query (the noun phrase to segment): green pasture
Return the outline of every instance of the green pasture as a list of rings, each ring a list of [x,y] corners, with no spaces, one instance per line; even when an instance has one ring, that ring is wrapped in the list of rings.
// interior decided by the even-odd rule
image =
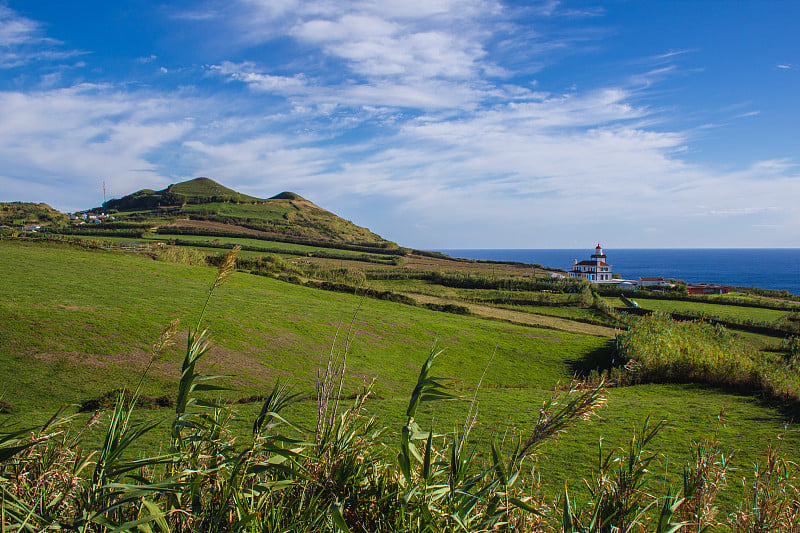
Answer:
[[[145,236],[138,238],[98,235],[70,235],[66,238],[70,240],[77,240],[91,242],[96,242],[100,243],[107,242],[124,245],[143,244],[151,245],[153,243]]]
[[[349,257],[354,259],[358,259],[365,256],[378,260],[390,258],[394,256],[333,248],[289,243],[257,239],[229,237],[218,237],[190,235],[146,234],[146,238],[158,241],[169,241],[173,239],[183,242],[195,243],[200,247],[211,245],[217,246],[222,245],[230,246],[239,245],[264,250],[260,253],[276,253],[288,255],[301,256],[317,253],[332,253],[345,258]]]
[[[532,313],[580,321],[584,321],[614,327],[618,326],[617,322],[595,309],[572,306],[540,306],[514,305],[512,306],[500,306],[508,309],[521,310]]]
[[[773,336],[750,332],[737,330],[731,332],[733,336],[737,337],[754,346],[758,350],[775,351],[781,349],[783,339]]]
[[[456,289],[439,285],[433,284],[425,280],[415,279],[408,279],[386,280],[377,279],[368,281],[369,285],[377,290],[386,290],[394,292],[402,292],[428,295],[432,296],[458,298],[460,295]]]
[[[393,394],[414,379],[420,362],[435,343],[458,356],[441,369],[465,388],[473,384],[496,350],[484,382],[489,386],[548,387],[572,375],[574,366],[587,355],[606,348],[607,339],[523,327],[433,311],[298,286],[263,277],[237,273],[213,298],[206,318],[218,346],[208,362],[217,372],[236,376],[229,381],[244,395],[278,377],[292,378],[302,390],[310,393],[321,357],[327,354],[339,327],[338,350],[349,324],[355,314],[349,371],[351,389],[375,377],[377,394]],[[0,370],[6,400],[23,409],[51,409],[59,403],[73,403],[128,382],[144,367],[149,346],[172,317],[181,319],[186,330],[198,315],[213,268],[179,265],[116,253],[79,250],[65,245],[5,242],[0,243],[5,262],[0,287],[0,351],[8,361]],[[161,382],[175,375],[177,350],[155,365],[151,395],[162,392]],[[13,378],[28,368],[24,382]],[[78,387],[71,377],[81,375]]]
[[[287,207],[281,202],[266,202],[258,204],[239,204],[227,202],[218,202],[214,203],[194,204],[186,204],[182,209],[183,212],[193,214],[213,214],[238,218],[256,218],[266,221],[280,221],[284,220],[283,214],[287,212]]]
[[[245,249],[240,252],[239,257],[256,258],[266,255],[276,255],[286,259],[308,257],[316,254],[337,256],[328,260],[347,262],[348,258],[356,263],[348,267],[361,267],[366,263],[372,265],[394,259],[396,256],[322,247],[263,240],[231,237],[216,237],[192,235],[172,235],[145,233],[141,239],[134,239],[127,237],[84,235],[72,237],[82,240],[97,242],[109,242],[122,245],[126,244],[163,242],[169,244],[176,241],[180,247],[188,244],[193,248],[201,252],[212,255],[224,254],[230,248],[237,244],[251,249]]]
[[[562,304],[580,299],[578,294],[563,294],[539,291],[525,291],[482,289],[474,289],[443,286],[423,279],[408,279],[386,280],[369,280],[371,286],[385,290],[391,290],[395,292],[407,292],[475,301],[479,302],[488,301],[501,302],[506,301],[511,302],[529,300],[533,305],[519,305],[519,309],[533,308],[532,312],[539,313],[537,309],[547,307],[546,305],[536,306],[535,302],[551,302],[555,304]]]
[[[785,315],[787,311],[735,305],[729,305],[700,302],[694,302],[674,300],[661,300],[642,298],[637,299],[634,294],[630,299],[636,301],[640,307],[645,309],[670,313],[680,313],[703,314],[716,317],[723,320],[753,320],[763,322],[772,322]],[[619,298],[607,298],[603,300],[616,307],[623,307],[624,305]]]
[[[221,394],[231,400],[268,392],[275,379],[289,380],[300,393],[313,394],[316,370],[330,351],[342,352],[351,322],[353,326],[347,365],[346,396],[375,379],[374,394],[366,407],[389,429],[385,440],[391,447],[404,420],[404,409],[420,367],[433,345],[444,349],[433,372],[445,378],[461,399],[426,405],[419,424],[443,433],[460,428],[477,384],[485,369],[472,443],[481,457],[487,457],[489,435],[508,450],[516,435],[524,434],[535,423],[541,404],[556,384],[609,359],[614,345],[609,339],[514,325],[303,287],[263,277],[237,273],[213,295],[205,319],[216,345],[203,362],[202,372],[227,375],[223,382],[233,389]],[[145,395],[174,395],[186,331],[196,322],[215,269],[162,262],[122,253],[83,250],[61,244],[0,241],[0,397],[15,408],[12,418],[23,422],[42,422],[60,406],[78,403],[120,386],[134,387],[148,360],[149,347],[169,321],[177,316],[182,322],[177,346],[155,363],[143,386]],[[556,499],[567,482],[580,499],[586,495],[580,479],[590,475],[601,438],[605,449],[623,445],[648,416],[668,423],[653,445],[663,458],[654,479],[659,493],[668,484],[678,487],[680,471],[695,441],[705,439],[718,430],[722,449],[735,454],[735,472],[719,501],[729,510],[739,496],[738,478],[751,475],[752,463],[762,461],[767,448],[796,414],[748,395],[700,385],[646,384],[609,389],[605,408],[545,446],[536,467],[548,496]],[[303,401],[286,413],[288,418],[303,428],[313,429],[316,406],[312,400]],[[234,429],[244,435],[261,405],[254,403],[234,406]],[[791,460],[800,459],[800,439],[793,431],[781,443]],[[163,425],[147,437],[146,444],[157,447],[169,430]],[[167,417],[168,410],[142,410],[138,416]],[[530,308],[542,313],[575,308]],[[721,412],[725,425],[716,423]]]
[[[146,238],[158,241],[168,241],[171,239],[177,239],[181,241],[196,243],[200,245],[208,244],[233,246],[237,244],[244,246],[248,246],[284,250],[286,253],[296,255],[304,255],[308,253],[328,249],[320,247],[257,239],[228,237],[219,237],[195,235],[182,235],[152,234],[145,234]],[[355,255],[357,252],[350,252]]]
[[[788,300],[781,297],[777,299],[746,292],[732,292],[725,295],[717,295],[711,296],[712,299],[724,302],[764,303],[771,304],[777,303],[788,306],[789,308],[800,309],[800,302],[793,300]]]

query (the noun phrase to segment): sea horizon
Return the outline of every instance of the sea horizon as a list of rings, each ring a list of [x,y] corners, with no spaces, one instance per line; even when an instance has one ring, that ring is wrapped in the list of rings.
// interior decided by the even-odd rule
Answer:
[[[604,250],[613,273],[627,279],[657,276],[681,280],[691,283],[716,283],[733,286],[754,287],[777,290],[786,290],[795,295],[800,295],[800,248],[608,248]],[[588,259],[594,249],[588,248],[546,248],[538,249],[508,248],[490,248],[460,249],[452,248],[436,250],[454,257],[482,260],[513,261],[566,270],[570,270],[574,262]]]

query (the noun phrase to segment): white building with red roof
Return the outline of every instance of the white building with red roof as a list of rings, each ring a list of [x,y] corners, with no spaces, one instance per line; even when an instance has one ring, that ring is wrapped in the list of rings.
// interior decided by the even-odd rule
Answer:
[[[595,253],[591,255],[589,260],[579,261],[576,259],[572,270],[568,272],[568,278],[583,278],[596,283],[611,283],[613,278],[612,273],[612,266],[606,262],[606,257],[599,242],[595,249]]]

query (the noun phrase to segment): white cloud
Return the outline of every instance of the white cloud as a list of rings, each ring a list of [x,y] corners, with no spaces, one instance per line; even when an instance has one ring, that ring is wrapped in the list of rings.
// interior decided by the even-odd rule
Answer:
[[[417,31],[407,26],[372,15],[350,14],[334,20],[311,20],[300,23],[293,33],[300,40],[319,45],[329,54],[345,60],[354,72],[369,77],[402,76],[408,78],[432,78],[465,79],[476,76],[478,68],[477,62],[485,53],[478,41],[446,31]]]
[[[439,110],[474,107],[478,101],[478,91],[470,87],[446,82],[431,81],[424,83],[386,83],[358,84],[336,89],[329,95],[318,95],[320,100],[337,101],[348,105],[365,106],[379,106],[402,107],[424,110]]]
[[[213,65],[208,68],[212,71],[216,71],[232,80],[243,82],[252,88],[259,91],[290,94],[296,94],[302,91],[306,84],[302,76],[297,76],[291,77],[266,74],[258,71],[254,64],[250,62],[236,63],[226,61],[219,65]]]
[[[704,215],[713,216],[746,216],[758,214],[779,209],[773,206],[769,206],[767,207],[741,207],[718,209],[711,209]]]
[[[165,184],[167,180],[147,157],[151,151],[177,139],[190,128],[189,124],[175,115],[180,112],[176,102],[157,96],[127,94],[105,86],[86,84],[70,88],[28,93],[0,92],[0,158],[3,162],[0,174],[11,191],[29,191],[25,198],[33,201],[35,192],[55,185],[62,189],[56,196],[60,207],[74,209],[99,204],[97,197],[86,196],[88,191],[96,190],[96,180],[106,180],[114,194],[126,194],[139,184]]]
[[[332,162],[330,153],[319,148],[299,146],[286,136],[265,134],[261,136],[230,143],[216,143],[198,140],[185,141],[184,146],[193,151],[199,175],[213,176],[227,183],[234,183],[241,191],[259,196],[271,196],[285,190],[315,191],[321,196],[332,193],[336,189],[325,182],[331,178],[326,178],[325,170]]]
[[[9,47],[32,43],[41,42],[45,40],[40,34],[39,24],[32,20],[19,15],[8,7],[0,5],[0,46],[5,47]]]
[[[383,1],[365,0],[345,3],[324,1],[295,2],[291,1],[242,0],[234,4],[233,23],[237,34],[250,43],[262,43],[281,36],[293,37],[302,45],[322,54],[326,61],[338,62],[325,73],[325,86],[335,85],[333,92],[345,95],[349,105],[389,105],[430,107],[441,105],[451,88],[458,94],[453,99],[458,105],[465,103],[464,94],[484,84],[480,77],[487,72],[502,74],[504,70],[488,61],[484,41],[492,35],[491,21],[501,10],[498,3],[475,0],[399,1]],[[251,68],[249,75],[241,79],[256,87],[261,84],[271,91],[280,80],[273,80],[266,72]],[[471,105],[477,101],[474,95],[465,100]],[[386,102],[381,102],[381,94],[386,94]]]
[[[73,50],[62,50],[57,48],[63,43],[45,36],[40,23],[20,15],[6,6],[0,5],[0,69],[9,69],[19,67],[33,62],[42,61],[47,62],[60,61],[84,54],[84,52]]]

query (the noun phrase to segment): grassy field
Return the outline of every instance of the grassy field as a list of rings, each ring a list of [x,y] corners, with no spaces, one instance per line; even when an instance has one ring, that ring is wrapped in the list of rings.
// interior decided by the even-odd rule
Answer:
[[[326,292],[238,272],[215,294],[205,318],[216,345],[204,363],[204,371],[228,375],[224,382],[234,389],[221,395],[232,400],[267,392],[276,378],[287,379],[303,394],[312,394],[317,369],[341,326],[335,350],[342,350],[346,327],[353,320],[354,335],[348,360],[346,386],[348,394],[375,378],[375,396],[366,405],[389,430],[387,442],[393,442],[402,423],[405,405],[421,364],[434,344],[445,349],[436,366],[463,399],[426,408],[419,419],[445,433],[461,426],[475,385],[487,369],[478,397],[480,413],[474,434],[481,458],[489,453],[485,438],[493,434],[510,444],[512,435],[530,432],[541,404],[558,382],[569,381],[576,371],[592,368],[611,357],[613,339],[524,326],[473,316],[459,316],[345,294]],[[185,332],[196,320],[214,269],[167,263],[119,253],[81,250],[65,245],[0,241],[0,253],[4,259],[0,280],[0,393],[16,412],[1,418],[43,423],[60,405],[79,403],[113,389],[134,384],[145,365],[150,345],[170,319],[180,317]],[[733,454],[737,475],[747,473],[775,440],[786,422],[796,415],[765,403],[753,396],[699,385],[645,384],[611,389],[607,394],[608,404],[592,421],[583,423],[545,447],[537,466],[549,496],[556,499],[566,482],[585,498],[579,479],[590,474],[600,438],[608,448],[623,444],[648,416],[669,421],[656,443],[664,459],[657,482],[675,484],[694,441],[707,438],[717,426],[717,416],[724,411],[725,425],[718,428],[722,449]],[[143,390],[148,396],[174,395],[183,333],[176,347],[154,364]],[[303,401],[288,414],[300,427],[312,427],[315,402]],[[800,438],[793,432],[782,442],[791,459],[800,459]],[[740,494],[732,475],[731,485],[720,500],[729,510]],[[236,406],[239,420],[252,420],[259,404]],[[247,421],[233,425],[247,432]],[[158,446],[156,434],[145,444]]]
[[[528,312],[538,314],[594,323],[615,327],[619,325],[616,322],[607,316],[595,309],[566,306],[562,307],[548,306],[513,306],[512,309],[522,309]]]
[[[152,240],[169,242],[175,240],[181,243],[187,243],[193,246],[219,250],[219,247],[232,247],[236,245],[242,246],[244,250],[253,253],[273,253],[288,257],[305,257],[317,254],[321,255],[332,254],[345,260],[350,259],[357,261],[365,259],[379,261],[391,260],[394,256],[383,254],[371,253],[323,247],[247,238],[199,236],[193,235],[178,235],[174,236],[159,234],[148,234],[144,237]]]
[[[757,321],[772,322],[787,314],[787,311],[742,306],[670,300],[661,300],[641,298],[636,299],[634,295],[631,299],[637,302],[641,308],[657,311],[672,313],[680,313],[705,314],[723,319],[744,320],[748,319]],[[617,307],[625,306],[618,298],[603,298],[610,304]]]
[[[450,377],[472,384],[497,346],[497,354],[485,377],[488,386],[527,386],[550,387],[572,375],[570,363],[607,345],[607,339],[520,327],[367,299],[362,303],[358,296],[324,292],[257,276],[239,274],[222,291],[207,317],[217,340],[217,355],[211,362],[224,373],[237,375],[236,382],[243,386],[260,385],[277,376],[293,377],[304,391],[311,391],[313,378],[308,372],[328,349],[340,324],[347,325],[358,308],[350,366],[353,384],[376,375],[378,394],[394,393],[413,380],[420,362],[434,343],[458,353],[458,359],[442,368]],[[173,264],[108,252],[89,252],[55,244],[45,245],[1,242],[6,265],[0,295],[3,317],[1,334],[3,353],[16,355],[14,364],[2,368],[6,398],[24,409],[50,409],[59,401],[74,402],[139,372],[148,346],[168,321],[178,316],[188,327],[199,307],[211,269]],[[27,364],[38,367],[33,376],[50,376],[44,383],[15,384],[14,376]],[[175,374],[172,355],[156,366],[155,380]],[[78,368],[86,368],[86,378],[80,380],[80,390],[67,394],[72,385],[66,379]],[[101,369],[94,380],[89,378],[95,369]]]
[[[210,203],[184,206],[183,211],[188,214],[193,214],[210,213],[238,218],[257,217],[264,220],[273,221],[277,221],[282,220],[286,210],[283,206],[278,204],[272,205],[237,204],[233,203]]]
[[[401,279],[397,280],[369,280],[371,286],[381,290],[388,290],[396,292],[410,293],[427,295],[441,297],[448,297],[458,299],[460,296],[458,289],[432,284],[424,280],[414,279]]]
[[[775,351],[780,350],[784,339],[778,337],[743,331],[734,331],[734,336],[738,337],[754,346],[758,350]]]

